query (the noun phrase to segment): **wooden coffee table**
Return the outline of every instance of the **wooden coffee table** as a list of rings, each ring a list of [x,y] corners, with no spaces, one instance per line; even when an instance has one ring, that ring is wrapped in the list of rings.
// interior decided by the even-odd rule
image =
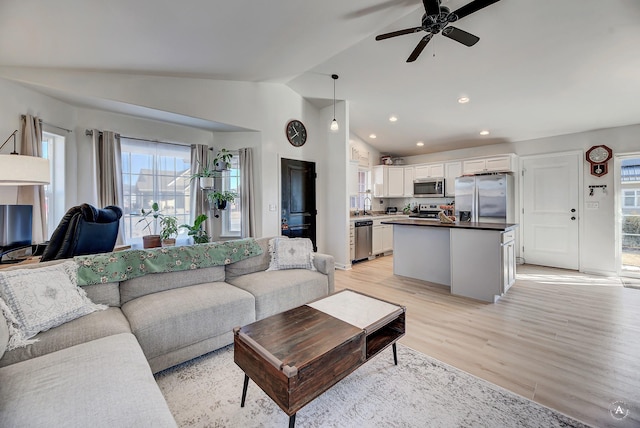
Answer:
[[[245,373],[241,404],[244,408],[249,377],[289,416],[289,426],[294,427],[296,412],[387,347],[392,344],[394,361],[397,366],[396,341],[405,334],[405,307],[384,301],[350,290],[344,290],[316,301],[264,319],[234,330],[234,361]]]

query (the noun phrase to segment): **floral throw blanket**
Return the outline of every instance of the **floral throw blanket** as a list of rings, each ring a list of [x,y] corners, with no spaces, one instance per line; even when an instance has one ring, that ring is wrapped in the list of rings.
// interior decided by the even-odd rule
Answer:
[[[166,247],[143,250],[127,250],[95,255],[79,256],[73,257],[78,265],[78,285],[89,285],[122,281],[151,273],[155,273],[179,271],[224,265],[262,254],[262,249],[252,237],[238,240],[174,247]]]

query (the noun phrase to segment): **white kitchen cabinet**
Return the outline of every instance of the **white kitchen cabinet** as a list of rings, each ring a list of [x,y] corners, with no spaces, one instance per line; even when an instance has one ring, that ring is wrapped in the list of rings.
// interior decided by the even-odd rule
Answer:
[[[502,268],[503,288],[502,292],[505,293],[513,284],[515,282],[516,270],[515,241],[515,232],[513,230],[502,233]]]
[[[386,166],[380,165],[373,168],[374,197],[404,197],[404,167],[396,166]]]
[[[350,237],[349,241],[350,247],[350,259],[348,260],[354,260],[355,258],[355,226],[353,221],[351,221],[350,224]]]
[[[393,226],[380,224],[380,220],[374,220],[374,223],[372,227],[372,254],[376,255],[385,253],[393,251]]]
[[[444,163],[437,163],[435,164],[430,164],[415,166],[414,173],[414,178],[418,179],[427,178],[441,178],[445,176],[444,167]]]
[[[514,172],[516,169],[516,156],[512,154],[498,156],[464,160],[463,163],[463,174],[475,174],[489,172]]]
[[[407,197],[412,197],[413,195],[413,189],[414,171],[414,167],[404,167],[404,196]]]
[[[452,162],[445,163],[445,196],[455,196],[455,179],[462,175],[462,162],[456,161]]]

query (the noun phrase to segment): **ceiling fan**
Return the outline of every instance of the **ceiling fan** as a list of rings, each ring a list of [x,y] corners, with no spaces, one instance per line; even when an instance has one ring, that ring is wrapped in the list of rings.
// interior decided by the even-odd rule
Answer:
[[[474,0],[451,13],[448,7],[440,5],[441,0],[423,0],[424,7],[426,12],[423,16],[421,26],[396,31],[379,35],[375,38],[377,41],[408,34],[424,31],[428,33],[421,40],[410,55],[406,62],[411,62],[415,61],[435,34],[441,33],[445,36],[465,45],[469,47],[474,45],[479,41],[479,37],[448,24],[463,18],[488,6],[500,0]]]

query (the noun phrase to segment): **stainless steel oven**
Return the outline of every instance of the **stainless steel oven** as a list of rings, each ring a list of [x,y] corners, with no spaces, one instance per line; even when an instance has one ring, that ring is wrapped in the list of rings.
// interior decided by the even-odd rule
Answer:
[[[445,197],[445,178],[426,178],[424,179],[418,179],[414,180],[413,187],[413,197]]]

